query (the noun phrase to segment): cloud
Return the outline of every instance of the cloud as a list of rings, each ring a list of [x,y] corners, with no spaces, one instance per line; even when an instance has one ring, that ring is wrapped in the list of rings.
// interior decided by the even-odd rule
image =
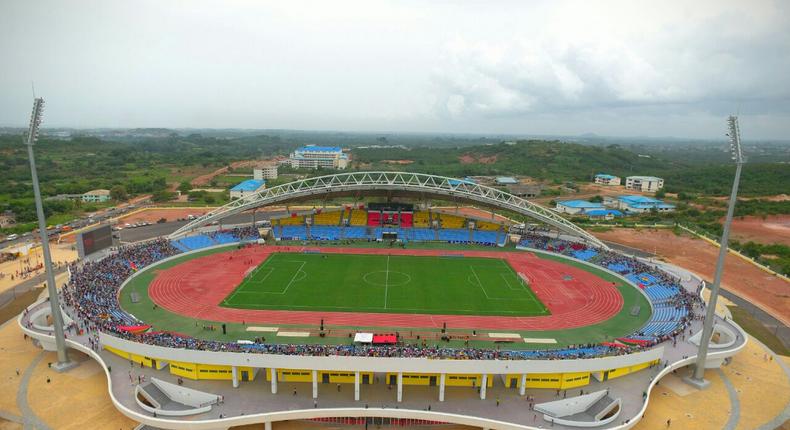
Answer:
[[[718,112],[723,105],[746,103],[761,113],[786,106],[790,95],[790,87],[786,71],[790,69],[790,28],[786,6],[768,2],[744,3],[719,3],[689,11],[671,5],[661,10],[622,7],[617,15],[606,15],[612,7],[595,11],[578,2],[567,2],[542,22],[527,22],[522,29],[479,36],[457,35],[447,42],[433,70],[432,80],[437,112],[450,118],[505,117],[541,113],[662,106],[678,111]],[[571,9],[572,15],[557,17]]]

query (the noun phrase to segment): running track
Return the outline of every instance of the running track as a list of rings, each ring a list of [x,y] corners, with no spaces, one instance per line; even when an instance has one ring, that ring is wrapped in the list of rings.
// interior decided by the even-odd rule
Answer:
[[[467,329],[514,330],[556,330],[587,326],[607,320],[617,314],[623,306],[623,298],[612,284],[586,271],[555,261],[542,259],[529,252],[499,252],[468,250],[452,250],[390,249],[255,246],[197,258],[159,272],[149,287],[149,295],[158,306],[187,317],[215,321],[254,324],[272,324],[319,325],[321,318],[328,325],[383,327],[440,328],[445,321],[449,327]],[[306,250],[328,253],[425,256],[458,255],[504,259],[518,272],[524,273],[530,280],[530,287],[551,312],[549,316],[523,317],[374,313],[307,311],[261,310],[236,309],[220,307],[219,303],[239,285],[248,271],[262,263],[273,252],[302,252]],[[568,274],[573,280],[562,280]]]

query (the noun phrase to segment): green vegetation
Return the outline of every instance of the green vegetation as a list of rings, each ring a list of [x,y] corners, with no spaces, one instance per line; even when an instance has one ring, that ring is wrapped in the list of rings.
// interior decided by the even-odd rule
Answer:
[[[174,133],[165,138],[129,139],[122,141],[103,140],[93,137],[77,136],[68,141],[43,138],[36,145],[36,156],[39,176],[44,198],[62,194],[79,194],[95,189],[110,189],[113,199],[120,200],[131,196],[152,193],[155,201],[166,201],[174,196],[167,191],[169,183],[179,184],[198,176],[189,172],[201,168],[203,173],[227,165],[232,161],[287,153],[299,144],[295,142],[286,142],[275,136],[245,136],[233,140],[197,135],[180,137]],[[0,135],[0,183],[4,184],[0,192],[0,211],[11,210],[16,214],[18,226],[2,231],[7,233],[29,231],[35,218],[31,180],[26,149],[21,143],[21,135]],[[72,219],[90,211],[77,200],[47,200],[44,204],[45,214],[49,217],[55,214],[65,215],[60,221]]]
[[[524,316],[547,315],[548,311],[524,282],[504,260],[488,258],[425,257],[337,254],[300,254],[278,253],[272,255],[244,280],[221,304],[227,307],[250,309],[277,309],[360,312]]]
[[[304,144],[337,145],[352,148],[353,169],[407,170],[461,177],[469,175],[518,175],[529,176],[556,187],[543,188],[542,196],[561,196],[560,185],[572,188],[591,179],[595,173],[604,172],[625,176],[636,174],[661,176],[666,179],[666,193],[678,193],[679,211],[672,215],[646,214],[643,221],[684,222],[715,235],[720,234],[719,211],[723,211],[722,202],[705,196],[728,194],[734,170],[720,144],[708,142],[703,148],[652,144],[581,144],[558,141],[530,140],[503,143],[501,138],[457,136],[401,135],[385,136],[360,133],[318,133],[278,130],[262,136],[244,132],[204,130],[202,134],[183,135],[163,129],[142,131],[139,137],[108,134],[107,140],[76,134],[71,140],[41,139],[36,149],[43,195],[47,197],[63,194],[78,194],[97,188],[109,189],[115,202],[142,194],[152,194],[155,201],[163,202],[172,198],[171,190],[190,191],[190,180],[236,161],[281,156]],[[0,211],[11,209],[17,216],[16,232],[29,231],[35,216],[27,157],[20,135],[0,135],[0,183],[5,185],[0,191]],[[770,154],[762,150],[744,167],[741,188],[741,196],[760,196],[784,193],[790,180],[790,165],[781,147],[768,146]],[[49,200],[44,203],[46,216],[59,215],[59,222],[90,212],[81,202],[72,200]],[[737,215],[788,213],[790,202],[751,201],[739,204]],[[206,187],[228,188],[244,179],[249,169],[232,170],[215,178]],[[195,204],[217,205],[227,202],[227,196],[216,193],[189,196]],[[280,175],[321,175],[335,172],[325,169],[296,171],[283,166]],[[385,160],[414,160],[408,165],[388,164]],[[269,181],[272,186],[291,178]]]
[[[753,199],[747,200],[739,199],[735,209],[735,216],[749,216],[749,215],[765,217],[771,215],[790,214],[790,201],[786,200],[780,201],[773,201],[758,199]],[[787,183],[788,187],[790,187],[790,183]]]
[[[671,151],[664,151],[659,154],[641,155],[617,144],[596,146],[556,141],[527,140],[512,144],[506,143],[444,148],[422,146],[404,149],[395,147],[355,149],[353,153],[355,161],[372,165],[373,169],[419,171],[458,177],[480,175],[524,175],[558,184],[570,181],[589,181],[596,173],[605,172],[623,177],[631,175],[653,175],[665,178],[665,193],[690,193],[712,195],[727,195],[730,189],[735,168],[726,158],[684,158]],[[785,193],[790,182],[790,164],[779,162],[760,162],[747,164],[743,168],[740,191],[741,196],[761,196]],[[409,159],[416,162],[405,166],[386,164],[383,160]]]
[[[667,192],[686,192],[699,194],[724,196],[729,194],[735,174],[735,166],[729,163],[716,165],[691,165],[676,169],[665,169],[657,175],[665,178],[665,188]],[[743,166],[739,192],[739,196],[765,196],[786,193],[790,182],[790,164],[784,163],[748,163]]]
[[[775,271],[786,275],[790,275],[790,248],[786,245],[776,243],[768,245],[756,243],[752,241],[741,243],[734,240],[730,242],[730,246],[747,256],[754,259],[760,263],[769,267]]]
[[[735,322],[743,328],[750,335],[766,345],[777,354],[786,356],[790,354],[790,350],[772,333],[758,320],[741,307],[735,306],[728,306]]]
[[[571,180],[588,181],[595,174],[601,171],[609,171],[613,173],[623,173],[653,169],[657,163],[652,159],[639,157],[636,153],[623,149],[618,144],[605,147],[595,147],[557,141],[546,141],[530,140],[511,145],[502,143],[495,145],[475,146],[449,149],[445,148],[419,147],[406,150],[398,148],[382,148],[357,149],[353,151],[355,161],[363,163],[372,163],[374,169],[427,172],[457,177],[480,175],[525,175],[544,180],[558,179],[562,182]],[[416,162],[405,166],[385,164],[382,160],[410,159]]]

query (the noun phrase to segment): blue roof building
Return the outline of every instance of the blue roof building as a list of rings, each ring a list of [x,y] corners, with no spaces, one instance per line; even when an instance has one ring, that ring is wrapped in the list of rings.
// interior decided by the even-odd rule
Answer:
[[[601,219],[599,218],[607,219],[611,219],[617,217],[622,217],[623,215],[622,211],[611,209],[592,209],[594,210],[589,210],[584,213],[591,219]]]
[[[661,212],[670,212],[675,210],[675,205],[665,203],[661,200],[650,197],[638,195],[624,195],[617,198],[618,202],[617,207],[631,213],[642,213],[654,210]]]
[[[265,189],[266,181],[264,180],[249,179],[251,180],[246,180],[238,184],[230,189],[230,195],[231,199],[240,198],[244,197],[248,195],[259,191]]]
[[[453,187],[457,186],[461,184],[476,184],[476,181],[468,177],[467,177],[463,179],[449,179],[448,181],[449,185],[453,186]]]
[[[342,152],[342,148],[338,147],[314,146],[305,146],[298,149],[296,151],[307,152],[311,152],[332,153],[337,153]]]
[[[594,176],[594,182],[598,184],[609,185],[620,185],[621,181],[620,177],[615,176],[609,174],[599,173]]]
[[[345,169],[349,161],[348,155],[343,152],[341,147],[329,146],[304,146],[291,153],[289,159],[289,163],[293,168],[302,169],[306,168],[313,169],[323,168],[332,169]]]
[[[556,202],[556,210],[561,213],[576,214],[580,214],[585,213],[590,210],[602,209],[604,208],[603,204],[591,202],[583,200],[570,200],[566,201],[560,201]]]

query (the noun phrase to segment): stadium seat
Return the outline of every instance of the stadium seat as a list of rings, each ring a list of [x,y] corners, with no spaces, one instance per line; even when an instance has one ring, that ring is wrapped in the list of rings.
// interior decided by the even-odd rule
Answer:
[[[328,212],[323,212],[315,214],[313,218],[313,225],[324,225],[337,226],[340,222],[340,217],[343,212],[341,211],[332,211]]]

